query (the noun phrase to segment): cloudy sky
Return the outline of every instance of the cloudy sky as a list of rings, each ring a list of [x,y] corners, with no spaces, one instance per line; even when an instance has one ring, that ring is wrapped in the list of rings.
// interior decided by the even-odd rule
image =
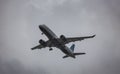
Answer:
[[[119,6],[120,2],[119,0],[0,0],[0,74],[120,74],[120,38],[120,4]],[[38,42],[40,39],[47,40],[47,38],[45,35],[41,35],[41,32],[38,27],[41,24],[45,24],[51,29],[55,32],[58,37],[62,34],[68,37],[84,36],[96,34],[96,38],[89,39],[79,42],[75,42],[76,46],[75,48],[75,52],[86,52],[86,55],[79,56],[75,59],[71,58],[63,59],[61,58],[65,55],[59,50],[60,49],[54,48],[54,50],[50,52],[47,48],[40,50],[36,50],[32,51],[29,49],[39,44]],[[72,43],[66,45],[70,47]]]

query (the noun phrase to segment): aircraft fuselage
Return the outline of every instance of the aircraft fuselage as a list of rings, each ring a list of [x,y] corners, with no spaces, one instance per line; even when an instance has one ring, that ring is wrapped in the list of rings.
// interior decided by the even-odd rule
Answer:
[[[69,48],[59,40],[57,36],[46,26],[44,25],[40,25],[39,27],[40,29],[43,33],[44,34],[48,37],[52,44],[53,45],[60,49],[62,52],[71,57],[75,58],[75,54],[74,56],[72,49],[71,51],[70,48]]]

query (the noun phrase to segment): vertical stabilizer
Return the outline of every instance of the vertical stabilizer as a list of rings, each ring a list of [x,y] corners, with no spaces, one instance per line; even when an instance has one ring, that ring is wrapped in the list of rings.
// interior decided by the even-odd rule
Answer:
[[[72,44],[73,45],[69,48],[74,52],[75,44]]]

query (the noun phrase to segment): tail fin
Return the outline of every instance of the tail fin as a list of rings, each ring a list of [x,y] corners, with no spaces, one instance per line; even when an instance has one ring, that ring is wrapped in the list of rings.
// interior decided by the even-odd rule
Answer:
[[[75,44],[72,44],[73,45],[69,48],[74,52]]]

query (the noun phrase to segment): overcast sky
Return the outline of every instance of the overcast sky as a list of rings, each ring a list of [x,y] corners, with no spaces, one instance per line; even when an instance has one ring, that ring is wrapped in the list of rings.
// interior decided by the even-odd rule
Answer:
[[[0,0],[0,74],[120,74],[120,20],[120,1],[118,0]],[[75,48],[75,52],[86,52],[86,55],[77,56],[76,60],[72,58],[62,59],[64,55],[60,50],[56,48],[52,51],[47,50],[50,48],[46,48],[41,50],[37,50],[31,51],[30,49],[35,46],[39,44],[38,42],[40,39],[47,40],[47,38],[45,35],[41,35],[41,32],[38,27],[41,24],[46,24],[58,37],[62,34],[66,36],[67,37],[72,37],[87,36],[96,34],[96,37],[91,39],[87,39],[80,42],[75,42],[76,46]],[[69,47],[74,43],[69,43],[71,44],[67,44],[68,48]]]

